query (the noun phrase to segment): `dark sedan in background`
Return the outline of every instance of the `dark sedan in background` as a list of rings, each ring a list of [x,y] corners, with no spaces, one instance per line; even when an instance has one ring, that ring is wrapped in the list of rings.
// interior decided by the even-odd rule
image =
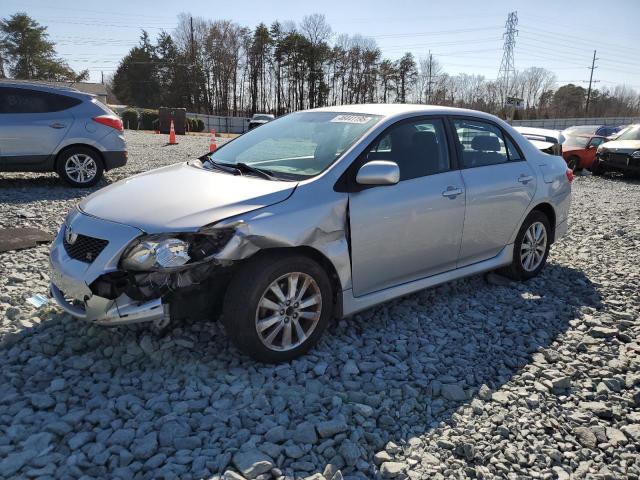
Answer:
[[[627,174],[640,174],[640,124],[636,124],[631,126],[621,135],[614,141],[607,142],[599,146],[597,150],[597,154],[591,169],[594,175],[601,175],[606,172],[611,171],[618,171]]]

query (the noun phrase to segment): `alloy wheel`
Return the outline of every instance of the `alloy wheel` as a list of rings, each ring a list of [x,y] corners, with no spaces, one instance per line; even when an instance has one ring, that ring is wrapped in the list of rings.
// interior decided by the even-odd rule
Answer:
[[[291,350],[303,344],[311,335],[315,329],[320,319],[322,311],[322,297],[320,289],[316,281],[310,275],[300,272],[291,272],[280,277],[271,283],[263,293],[258,304],[255,317],[255,327],[261,341],[267,348],[277,351],[286,351]]]
[[[88,183],[95,178],[97,171],[97,166],[95,160],[90,156],[82,153],[78,153],[69,157],[65,163],[65,171],[70,179],[77,183]]]
[[[546,251],[547,243],[547,233],[544,224],[540,222],[533,222],[526,231],[521,244],[520,253],[521,265],[526,271],[531,272],[537,269],[542,262]]]

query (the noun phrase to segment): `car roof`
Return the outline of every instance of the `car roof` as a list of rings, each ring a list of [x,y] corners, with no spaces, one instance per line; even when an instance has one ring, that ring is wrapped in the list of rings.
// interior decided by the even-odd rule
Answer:
[[[554,137],[558,138],[562,131],[557,130],[541,128],[534,127],[518,126],[514,126],[512,127],[521,133],[534,134]]]
[[[459,115],[467,115],[486,118],[494,120],[498,118],[487,113],[469,109],[431,105],[413,104],[354,104],[352,105],[346,105],[323,107],[306,111],[321,112],[335,112],[361,114],[380,115],[386,117],[392,117],[407,114],[427,114],[432,115],[436,114]]]
[[[88,99],[94,97],[94,95],[80,91],[72,86],[53,85],[36,81],[15,81],[4,79],[0,80],[0,87],[4,86],[5,87],[18,88],[42,91],[59,94],[70,95],[77,98]]]

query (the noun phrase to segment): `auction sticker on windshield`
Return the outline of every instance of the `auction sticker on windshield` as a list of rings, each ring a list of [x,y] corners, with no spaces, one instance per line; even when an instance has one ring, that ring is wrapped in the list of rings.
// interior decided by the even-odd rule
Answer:
[[[358,115],[350,115],[342,114],[333,118],[330,122],[350,123],[359,124],[364,124],[370,121],[372,117],[368,116]]]

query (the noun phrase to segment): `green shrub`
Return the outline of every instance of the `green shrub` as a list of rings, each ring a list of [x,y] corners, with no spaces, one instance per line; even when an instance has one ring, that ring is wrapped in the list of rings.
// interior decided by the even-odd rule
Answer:
[[[133,109],[127,109],[122,112],[121,117],[125,128],[133,130],[138,130],[138,123],[139,117],[137,111]]]
[[[144,109],[141,116],[142,124],[142,129],[147,130],[153,130],[155,129],[154,125],[154,121],[159,119],[159,115],[158,110]]]
[[[205,126],[203,120],[201,119],[196,119],[197,127],[196,131],[200,132],[204,131]]]

